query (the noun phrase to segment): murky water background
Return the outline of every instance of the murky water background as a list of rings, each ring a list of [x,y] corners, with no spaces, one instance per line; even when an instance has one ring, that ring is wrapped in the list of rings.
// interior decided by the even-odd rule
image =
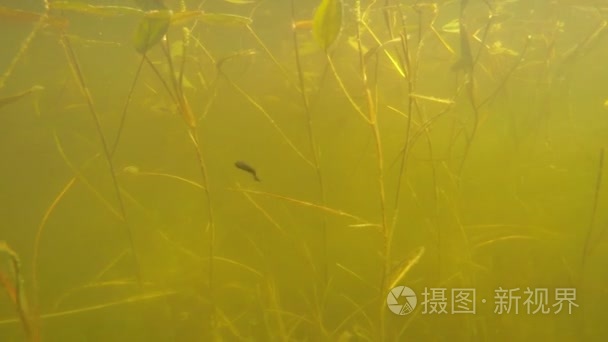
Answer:
[[[321,2],[261,1],[165,1],[173,16],[141,11],[159,9],[157,2],[50,2],[46,13],[43,1],[0,1],[0,242],[0,341],[238,341],[393,341],[397,340],[464,341],[604,341],[608,335],[603,316],[607,301],[608,188],[604,152],[608,142],[607,33],[608,3],[601,1],[473,1],[466,2],[344,1],[342,21],[314,12]],[[392,313],[386,301],[394,286],[408,286],[417,296],[417,307],[406,316]],[[164,40],[151,42],[142,60],[134,33],[148,23],[150,38],[155,28],[153,18],[172,20]],[[452,301],[460,288],[475,291],[475,312],[453,313],[460,303]],[[566,289],[576,306],[556,313],[559,289]],[[335,24],[342,29],[326,53],[312,31],[326,39]],[[511,312],[500,312],[499,290],[513,290]],[[465,53],[463,39],[470,43],[472,67],[457,68]],[[261,182],[233,165],[238,159],[254,167]],[[546,314],[536,310],[546,289]],[[539,296],[525,304],[528,288]],[[446,313],[430,312],[444,301]]]

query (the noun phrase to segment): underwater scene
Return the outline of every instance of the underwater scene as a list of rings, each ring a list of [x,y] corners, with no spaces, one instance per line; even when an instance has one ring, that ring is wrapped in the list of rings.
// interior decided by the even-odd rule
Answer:
[[[608,331],[608,159],[608,0],[0,0],[0,342],[88,341],[607,341]]]

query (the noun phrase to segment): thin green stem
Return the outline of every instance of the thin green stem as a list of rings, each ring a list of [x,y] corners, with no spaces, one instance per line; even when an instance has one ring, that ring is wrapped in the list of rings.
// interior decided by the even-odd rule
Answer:
[[[128,224],[127,216],[122,196],[119,187],[118,181],[116,177],[114,165],[112,160],[110,148],[104,135],[100,120],[94,105],[93,100],[85,81],[79,64],[73,49],[72,49],[69,38],[62,33],[61,40],[68,59],[69,64],[74,74],[89,108],[91,114],[102,146],[104,156],[107,162],[120,213],[124,222],[133,256],[133,260],[135,268],[135,272],[140,286],[143,284],[142,281],[139,258],[135,246],[134,236]]]

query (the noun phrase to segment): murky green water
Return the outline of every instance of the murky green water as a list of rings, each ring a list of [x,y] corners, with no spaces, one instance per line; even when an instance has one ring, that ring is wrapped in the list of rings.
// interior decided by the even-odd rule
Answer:
[[[608,133],[608,3],[604,1],[325,1],[167,0],[164,9],[160,1],[63,1],[0,1],[0,276],[0,341],[541,341],[605,341],[608,333],[603,317],[608,300],[608,167],[604,167]],[[257,183],[247,167],[234,167],[240,160],[256,171]]]

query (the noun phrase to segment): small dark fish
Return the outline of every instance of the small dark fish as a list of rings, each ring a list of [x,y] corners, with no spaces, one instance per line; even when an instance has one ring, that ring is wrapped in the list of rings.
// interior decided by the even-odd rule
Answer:
[[[259,182],[261,181],[257,176],[255,169],[246,163],[242,161],[236,161],[234,165],[239,169],[240,169],[253,175],[254,179],[254,180]]]

